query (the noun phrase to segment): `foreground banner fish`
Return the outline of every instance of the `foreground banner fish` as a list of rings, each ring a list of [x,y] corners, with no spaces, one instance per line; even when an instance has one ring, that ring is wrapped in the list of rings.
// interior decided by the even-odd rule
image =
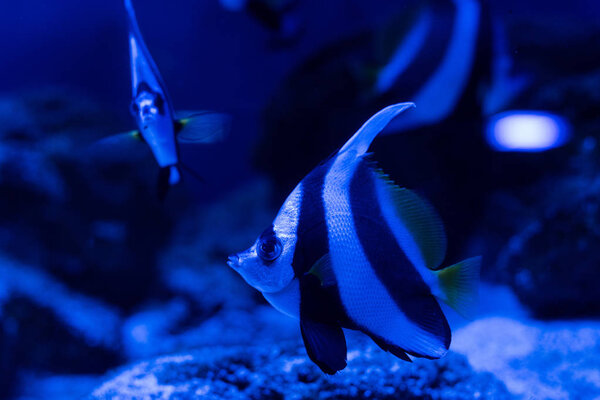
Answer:
[[[446,239],[442,223],[431,206],[413,192],[396,186],[365,157],[372,141],[395,116],[414,106],[413,102],[388,106],[370,118],[346,143],[337,153],[306,176],[287,198],[274,221],[248,250],[229,257],[228,265],[241,274],[248,284],[259,290],[276,309],[299,320],[302,335],[308,355],[325,373],[332,374],[346,367],[346,343],[342,328],[358,330],[368,335],[383,349],[408,362],[411,357],[439,358],[446,354],[452,338],[449,325],[438,303],[439,298],[464,315],[471,314],[476,301],[480,262],[479,256],[440,270],[446,252]]]

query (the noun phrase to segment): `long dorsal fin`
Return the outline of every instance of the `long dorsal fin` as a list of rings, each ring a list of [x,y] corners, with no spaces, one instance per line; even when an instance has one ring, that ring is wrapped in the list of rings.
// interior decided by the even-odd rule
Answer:
[[[397,215],[410,233],[421,253],[426,267],[432,270],[438,270],[446,254],[447,241],[443,225],[440,218],[434,208],[424,199],[409,189],[399,187],[385,175],[381,170],[375,170],[376,176],[383,181],[395,206]]]
[[[356,156],[360,156],[366,153],[371,143],[378,134],[387,126],[389,122],[399,114],[409,108],[415,107],[416,104],[409,102],[391,105],[379,111],[363,124],[361,128],[350,138],[340,150],[339,153],[355,150]]]
[[[132,97],[135,98],[138,94],[138,90],[142,82],[148,84],[153,91],[157,92],[163,97],[167,104],[171,115],[173,111],[172,103],[164,82],[161,76],[157,66],[150,53],[144,41],[138,25],[134,8],[131,0],[124,0],[124,4],[127,14],[129,29],[130,57],[132,80]]]
[[[197,112],[187,111],[176,113],[177,122],[175,127],[177,135],[176,138],[179,143],[212,143],[222,141],[229,132],[231,123],[229,115],[207,111]]]

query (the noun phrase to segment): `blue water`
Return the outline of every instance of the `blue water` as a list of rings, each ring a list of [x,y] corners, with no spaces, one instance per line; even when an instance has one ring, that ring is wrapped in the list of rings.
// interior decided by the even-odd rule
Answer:
[[[433,0],[438,7],[415,33],[410,51],[398,47],[423,1],[299,0],[287,15],[299,34],[288,41],[249,12],[225,10],[218,0],[133,1],[140,29],[176,110],[213,110],[231,117],[231,132],[220,143],[180,146],[183,182],[170,188],[164,201],[156,199],[158,167],[145,144],[133,141],[98,147],[98,140],[136,128],[130,113],[131,91],[126,13],[121,1],[33,1],[4,3],[0,18],[0,206],[0,399],[133,398],[457,398],[592,399],[600,397],[600,293],[597,289],[600,234],[600,95],[600,6],[593,0],[557,1]],[[283,201],[299,180],[346,141],[368,117],[388,104],[425,99],[412,123],[392,125],[372,143],[372,157],[392,179],[429,199],[444,221],[448,238],[447,266],[472,255],[483,255],[479,312],[469,321],[444,306],[454,336],[449,355],[442,360],[405,363],[354,332],[348,332],[348,367],[331,378],[323,374],[307,357],[296,321],[278,312],[226,264],[227,256],[249,247],[271,223]],[[470,62],[465,53],[445,69],[453,73],[434,86],[435,96],[417,96],[443,58],[452,18],[439,10],[452,10],[454,3],[485,7],[486,17],[478,21]],[[396,80],[377,91],[377,77],[396,50],[397,59],[387,67],[403,66]],[[501,117],[515,112],[526,117],[500,126]],[[450,112],[439,119],[436,107],[451,103]],[[473,17],[467,15],[459,28],[467,29]],[[550,123],[530,123],[542,114]],[[413,51],[425,42],[424,53]],[[499,75],[502,85],[491,88]]]

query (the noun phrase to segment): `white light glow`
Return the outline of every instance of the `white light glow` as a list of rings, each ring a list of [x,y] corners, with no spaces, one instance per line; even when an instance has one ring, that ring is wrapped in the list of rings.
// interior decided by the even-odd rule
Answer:
[[[557,147],[563,144],[567,141],[569,134],[569,124],[562,118],[550,113],[541,111],[508,111],[496,115],[489,121],[487,129],[487,139],[490,146],[499,151],[512,151],[537,152],[546,150]]]

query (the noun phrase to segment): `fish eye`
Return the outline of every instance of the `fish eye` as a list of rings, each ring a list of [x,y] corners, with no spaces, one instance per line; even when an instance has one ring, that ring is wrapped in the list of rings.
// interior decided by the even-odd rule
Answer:
[[[130,105],[130,111],[135,117],[138,114],[139,110],[139,109],[138,105],[136,101],[132,101]]]
[[[268,235],[260,238],[257,248],[257,252],[261,259],[268,262],[274,261],[276,259],[281,255],[282,251],[282,245],[280,240],[274,235]]]

